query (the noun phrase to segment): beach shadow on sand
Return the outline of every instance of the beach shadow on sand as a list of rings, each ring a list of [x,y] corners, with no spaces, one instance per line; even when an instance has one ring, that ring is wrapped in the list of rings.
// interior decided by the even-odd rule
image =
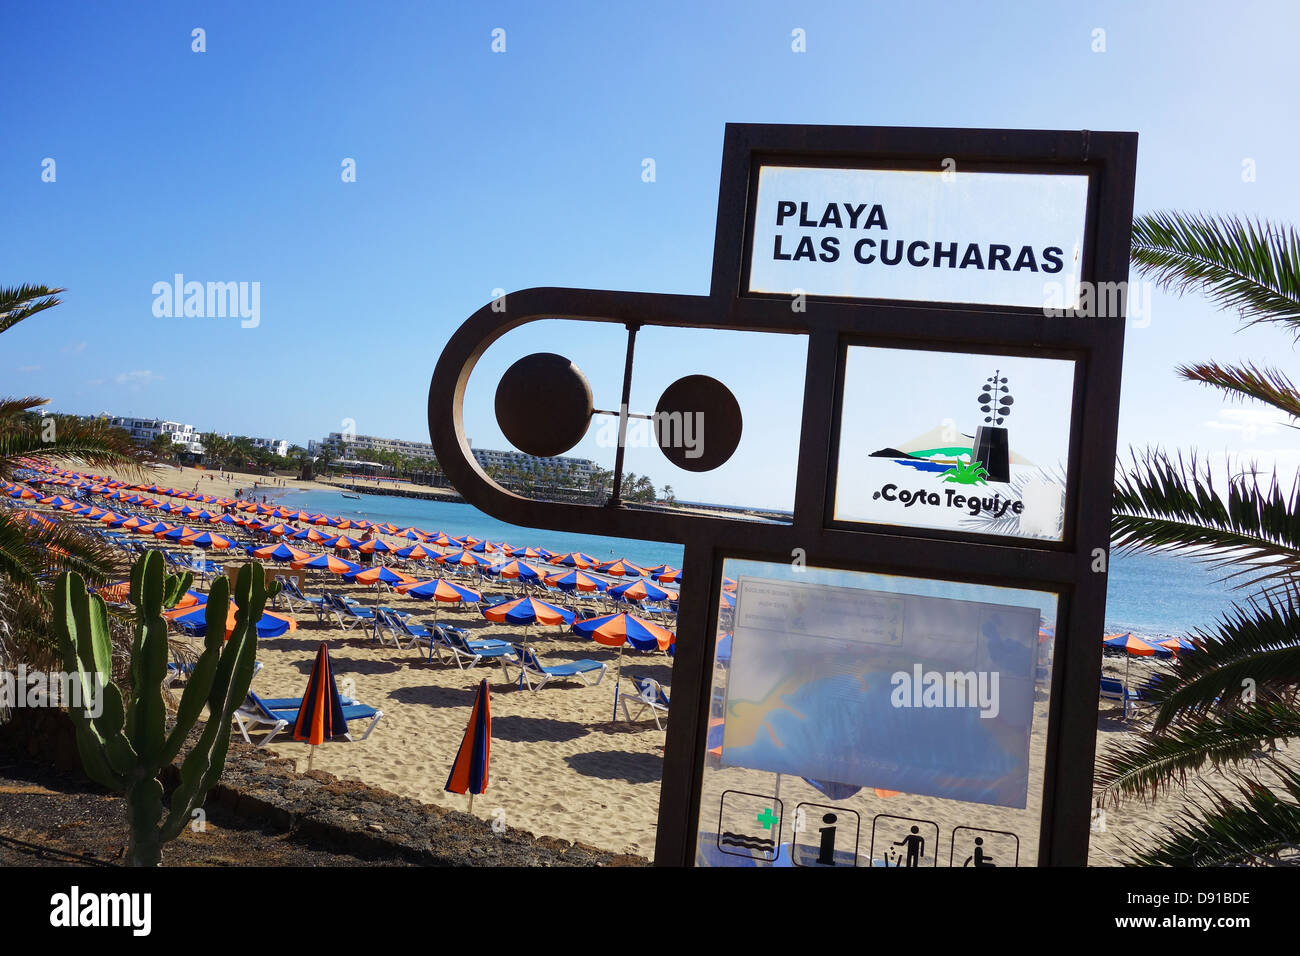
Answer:
[[[415,685],[413,686],[396,688],[388,692],[387,696],[398,703],[422,705],[438,708],[449,707],[471,707],[477,694],[477,686],[462,688],[444,687],[436,685]]]
[[[662,757],[650,754],[608,750],[575,754],[565,758],[565,762],[577,772],[586,776],[607,780],[620,780],[632,783],[653,783],[661,780],[663,763]]]
[[[586,725],[577,722],[545,718],[533,718],[515,715],[492,719],[492,737],[511,742],[566,742],[585,736],[591,731]]]
[[[366,674],[370,675],[394,673],[402,669],[404,661],[388,661],[349,657],[342,654],[330,652],[330,661],[336,678],[348,674]],[[308,659],[290,662],[286,665],[307,676],[315,665],[315,656]]]

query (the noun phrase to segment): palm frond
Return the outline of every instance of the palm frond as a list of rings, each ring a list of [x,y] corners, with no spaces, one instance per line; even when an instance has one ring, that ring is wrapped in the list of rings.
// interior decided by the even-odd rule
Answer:
[[[1142,866],[1300,866],[1300,776],[1291,768],[1279,765],[1274,768],[1282,779],[1279,789],[1254,780],[1240,782],[1233,797],[1207,790],[1200,801],[1190,800],[1181,818],[1166,826],[1157,845],[1144,847],[1128,841],[1132,864]]]
[[[1223,366],[1216,363],[1202,363],[1191,366],[1179,366],[1176,371],[1179,375],[1188,380],[1212,386],[1228,392],[1231,397],[1253,399],[1269,405],[1291,417],[1300,420],[1300,393],[1286,375],[1279,370],[1266,368],[1262,369],[1250,364],[1243,367]],[[1300,427],[1293,423],[1286,423],[1293,427]]]
[[[1237,309],[1248,323],[1276,322],[1292,326],[1300,338],[1300,234],[1293,228],[1232,216],[1219,216],[1162,211],[1139,216],[1133,225],[1131,257],[1140,274],[1179,294],[1192,290],[1203,291],[1221,307]]]
[[[67,290],[60,288],[53,288],[37,285],[24,285],[16,287],[0,287],[0,333],[28,318],[59,303],[58,294]]]
[[[44,431],[25,428],[0,428],[0,477],[10,478],[17,465],[17,459],[36,456],[78,463],[94,469],[119,467],[136,476],[143,475],[143,466],[151,457],[134,444],[127,432],[98,420],[83,420],[64,415],[54,416],[52,434],[47,442]]]
[[[1255,474],[1247,472],[1230,481],[1226,500],[1217,493],[1209,467],[1201,468],[1194,454],[1185,462],[1180,454],[1176,462],[1163,452],[1149,450],[1143,454],[1133,453],[1133,465],[1119,474],[1113,496],[1112,541],[1121,552],[1136,553],[1171,549],[1184,551],[1215,568],[1236,567],[1222,578],[1237,587],[1263,586],[1266,594],[1300,578],[1300,478],[1285,492],[1274,474],[1263,487]]]
[[[1206,713],[1181,719],[1160,733],[1147,734],[1112,750],[1098,760],[1094,783],[1099,799],[1118,802],[1121,796],[1135,796],[1153,799],[1173,784],[1186,785],[1190,775],[1207,765],[1223,767],[1253,756],[1265,741],[1300,736],[1300,710],[1290,703],[1274,698],[1259,700],[1247,707]]]

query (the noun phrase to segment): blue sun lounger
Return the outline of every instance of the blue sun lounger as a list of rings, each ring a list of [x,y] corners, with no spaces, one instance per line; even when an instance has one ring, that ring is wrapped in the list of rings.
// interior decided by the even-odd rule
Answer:
[[[522,681],[527,683],[530,690],[539,690],[552,680],[577,679],[587,686],[597,686],[603,678],[608,664],[589,659],[585,659],[556,665],[543,665],[532,650],[520,645],[514,645],[512,654],[507,655],[520,668]],[[511,679],[507,663],[507,657],[503,656],[500,660],[507,679]],[[590,680],[588,675],[596,673],[595,680]]]
[[[252,744],[248,731],[269,727],[271,732],[256,746],[264,749],[281,732],[295,723],[303,698],[261,698],[251,690],[244,703],[234,714],[235,725],[247,743]],[[356,720],[370,720],[361,740],[366,740],[383,714],[382,710],[368,706],[346,697],[342,697],[344,719],[350,722]],[[349,741],[353,740],[352,734],[343,735]]]

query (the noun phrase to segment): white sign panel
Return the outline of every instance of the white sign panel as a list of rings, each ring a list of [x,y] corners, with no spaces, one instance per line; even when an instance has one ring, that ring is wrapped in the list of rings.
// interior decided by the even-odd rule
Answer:
[[[1026,808],[1039,610],[1035,608],[745,577],[739,579],[721,763],[839,783],[1018,808]]]
[[[1031,307],[1067,307],[1077,300],[1086,215],[1088,180],[1086,175],[764,166],[759,171],[748,288],[749,292]]]
[[[1062,540],[1075,364],[1071,360],[857,346],[847,348],[833,516],[835,520],[916,527],[1030,539]]]

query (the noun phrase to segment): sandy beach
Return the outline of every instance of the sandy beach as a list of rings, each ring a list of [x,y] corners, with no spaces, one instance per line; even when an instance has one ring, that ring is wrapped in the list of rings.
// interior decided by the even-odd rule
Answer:
[[[616,852],[653,856],[665,735],[648,715],[633,723],[613,718],[618,652],[556,627],[532,627],[526,638],[545,664],[591,659],[609,664],[604,680],[591,688],[576,681],[553,682],[537,692],[514,685],[496,662],[461,670],[448,657],[430,662],[424,645],[403,650],[378,640],[360,625],[348,631],[300,606],[296,632],[259,639],[258,659],[263,666],[252,687],[262,697],[300,697],[318,647],[326,642],[341,692],[383,710],[384,716],[366,741],[328,743],[316,750],[314,767],[428,803],[466,809],[468,798],[443,790],[480,679],[488,679],[492,692],[493,729],[489,791],[474,800],[473,813],[536,833],[564,837]],[[1037,853],[1036,810],[1040,798],[1032,778],[1029,811],[982,810],[972,817],[970,806],[934,798],[865,790],[845,800],[830,800],[799,778],[782,778],[778,788],[789,813],[800,803],[845,805],[860,814],[860,850],[885,834],[875,822],[879,814],[934,822],[940,837],[928,845],[939,852],[939,865],[961,865],[953,828],[971,826],[1017,833],[1020,866],[1034,862]],[[336,589],[368,606],[377,602],[410,613],[414,621],[451,623],[466,629],[471,639],[525,640],[524,629],[486,621],[477,609],[442,605],[346,582],[326,571],[308,572],[307,594]],[[1098,815],[1091,842],[1090,865],[1114,865],[1125,860],[1124,843],[1144,841],[1148,833],[1176,815],[1183,793],[1176,787],[1150,803],[1129,800]],[[716,829],[718,800],[725,789],[771,793],[772,774],[727,767],[706,771],[701,830]],[[156,468],[142,480],[189,490],[198,479],[201,492],[225,495],[241,487],[253,495],[255,476],[233,475],[230,482],[206,479],[209,473]],[[1100,701],[1098,717],[1098,756],[1130,739],[1144,717],[1123,719],[1118,703]],[[660,651],[624,653],[621,672],[654,678],[670,689],[672,659]],[[307,745],[281,737],[269,749],[306,767]],[[461,582],[484,590],[486,600],[521,592],[515,581]],[[613,606],[579,596],[576,611],[585,618]],[[1138,683],[1157,665],[1139,657],[1131,663],[1130,683]],[[1033,736],[1031,767],[1042,767],[1044,737]],[[1224,783],[1217,771],[1205,769],[1193,787]],[[1106,675],[1123,677],[1124,660],[1105,659]],[[1046,696],[1040,694],[1035,722],[1046,717]],[[292,482],[288,486],[334,490],[323,484]],[[384,538],[396,548],[411,543],[402,538]],[[229,555],[228,564],[243,564],[243,555]],[[141,476],[122,473],[123,480],[141,481]]]

